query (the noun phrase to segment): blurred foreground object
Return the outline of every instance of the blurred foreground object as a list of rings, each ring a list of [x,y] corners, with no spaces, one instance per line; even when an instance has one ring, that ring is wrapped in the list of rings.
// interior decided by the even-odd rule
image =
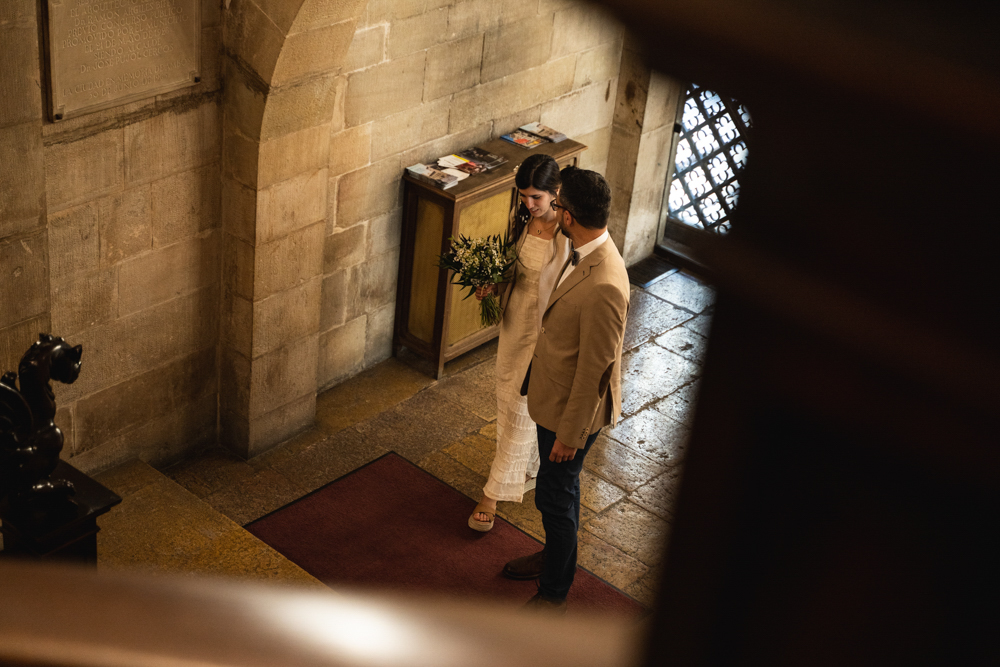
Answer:
[[[703,0],[685,3],[626,0],[607,3],[642,42],[651,68],[740,100],[754,115],[740,199],[729,235],[706,238],[689,249],[719,290],[692,434],[676,507],[648,665],[1000,665],[1000,572],[1000,322],[994,305],[1000,285],[996,256],[1000,241],[995,198],[1000,172],[1000,51],[996,47],[1000,3],[976,1],[970,3],[749,0]]]
[[[542,664],[554,667],[626,667],[637,664],[643,625],[604,617],[572,616],[559,618],[505,606],[411,599],[384,599],[188,578],[97,575],[80,568],[0,563],[0,581],[4,582],[4,603],[0,608],[0,663],[60,665],[66,667],[224,665],[240,666],[389,665],[396,667],[488,666]]]

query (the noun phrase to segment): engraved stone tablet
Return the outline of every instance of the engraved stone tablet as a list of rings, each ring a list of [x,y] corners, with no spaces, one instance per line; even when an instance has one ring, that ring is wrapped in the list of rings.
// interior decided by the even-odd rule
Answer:
[[[200,0],[48,0],[48,45],[51,87],[51,118],[56,121],[190,86],[200,80]]]

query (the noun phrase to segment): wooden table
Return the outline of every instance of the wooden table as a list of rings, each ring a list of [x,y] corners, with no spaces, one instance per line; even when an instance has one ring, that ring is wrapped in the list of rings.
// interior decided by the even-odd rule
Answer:
[[[457,285],[451,285],[449,272],[436,267],[438,256],[450,248],[449,238],[458,236],[479,237],[503,233],[507,226],[510,209],[515,200],[514,175],[524,158],[536,153],[551,155],[561,166],[576,165],[585,145],[570,139],[557,143],[546,143],[529,150],[499,139],[480,145],[484,149],[507,158],[508,162],[488,172],[471,176],[446,191],[404,174],[404,206],[393,346],[394,355],[403,346],[436,364],[436,378],[442,377],[444,363],[498,336],[499,326],[485,327],[480,326],[479,303],[475,298],[463,299],[468,292]]]

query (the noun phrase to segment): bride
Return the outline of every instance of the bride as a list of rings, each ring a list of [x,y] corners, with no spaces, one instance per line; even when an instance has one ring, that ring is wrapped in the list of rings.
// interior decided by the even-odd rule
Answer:
[[[517,257],[511,282],[501,286],[503,314],[501,321],[496,365],[497,427],[496,451],[482,498],[467,522],[472,529],[485,532],[493,527],[498,501],[521,502],[524,492],[533,488],[539,465],[536,428],[528,414],[526,398],[520,395],[520,388],[532,356],[544,309],[570,253],[569,239],[559,233],[556,210],[551,207],[560,187],[559,166],[551,156],[536,154],[528,157],[519,167],[515,177],[519,198],[511,213],[510,232],[517,241]],[[481,299],[498,286],[477,289],[477,298]]]

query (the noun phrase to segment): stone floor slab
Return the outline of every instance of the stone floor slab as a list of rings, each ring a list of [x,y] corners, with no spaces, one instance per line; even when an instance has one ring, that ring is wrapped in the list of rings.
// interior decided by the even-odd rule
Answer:
[[[623,357],[622,384],[622,412],[626,415],[632,415],[654,402],[667,396],[700,375],[700,366],[654,344],[647,344]]]
[[[497,413],[495,362],[491,360],[487,360],[457,375],[446,377],[427,390],[433,394],[439,394],[452,402],[462,406],[485,421],[495,421]]]
[[[317,426],[326,433],[333,433],[366,420],[406,400],[433,383],[432,378],[395,359],[390,359],[321,393],[317,398]]]
[[[622,589],[626,593],[638,601],[649,609],[655,608],[659,587],[658,581],[647,575],[633,582]]]
[[[487,422],[461,406],[424,391],[365,422],[358,424],[356,428],[370,441],[380,443],[388,450],[394,451],[413,462],[417,462],[432,451],[440,449],[483,427]]]
[[[497,435],[497,424],[495,420],[494,420],[480,429],[479,432],[480,434],[494,442],[496,441]]]
[[[716,297],[715,290],[688,274],[681,272],[677,272],[649,286],[646,291],[657,297],[694,313],[701,313],[713,305]]]
[[[451,457],[440,451],[433,451],[417,463],[421,468],[462,493],[477,503],[482,495],[482,490],[486,481],[485,477],[477,474]]]
[[[247,463],[256,471],[272,468],[280,465],[320,442],[329,438],[330,434],[317,428],[310,428],[271,449],[248,460]]]
[[[525,493],[521,503],[507,502],[498,502],[498,515],[520,529],[544,543],[545,534],[541,514],[535,507],[535,493],[533,489]]]
[[[690,428],[693,421],[700,384],[697,380],[680,388],[652,406],[657,411]]]
[[[600,476],[626,491],[633,491],[663,472],[665,467],[635,450],[612,439],[602,432],[592,447],[585,460],[585,468]]]
[[[595,512],[599,513],[628,495],[624,490],[605,480],[585,468],[580,475],[581,505]]]
[[[321,583],[178,484],[141,461],[133,461],[96,476],[101,482],[123,497],[123,503],[102,518],[98,542],[98,568],[104,570],[133,571],[137,570],[149,573],[223,576],[319,587]]]
[[[330,590],[327,586],[273,549],[243,529],[238,528],[229,532],[203,550],[187,560],[184,571],[207,575],[266,581],[302,587]]]
[[[495,453],[495,443],[489,440],[477,432],[467,436],[460,441],[444,447],[441,451],[448,455],[480,476],[488,477]]]
[[[321,440],[303,449],[290,458],[274,463],[271,469],[308,492],[320,487],[368,463],[390,451],[378,440],[372,440],[352,427],[340,431]]]
[[[685,327],[680,326],[672,329],[655,339],[656,344],[694,363],[701,364],[707,344],[707,338]]]
[[[617,548],[610,545],[587,531],[580,531],[578,542],[578,565],[586,569],[619,589],[623,589],[644,577],[650,568]]]
[[[687,321],[682,325],[700,335],[707,338],[710,333],[712,319],[711,316],[702,314],[695,318]]]
[[[647,484],[632,492],[629,496],[630,501],[669,522],[673,518],[676,499],[680,484],[681,474],[681,467],[675,467],[665,472]]]
[[[233,528],[233,523],[216,512],[206,512],[210,507],[164,476],[160,481],[124,496],[121,504],[102,518],[98,535],[98,564],[100,569],[121,570],[144,564],[155,570],[174,571],[180,570],[190,554],[206,549],[211,542]]]
[[[95,476],[95,480],[112,490],[123,498],[133,494],[146,487],[162,480],[163,475],[147,464],[138,460],[132,460]]]
[[[642,290],[634,290],[632,294],[626,326],[623,349],[630,350],[671,329],[693,318],[694,314],[674,306]]]
[[[234,454],[220,447],[213,447],[206,450],[196,458],[185,460],[165,470],[167,475],[199,497],[205,497],[221,489],[241,482],[252,477],[255,471],[251,466]]]
[[[689,428],[654,409],[647,409],[622,421],[613,429],[608,432],[608,436],[666,467],[673,466],[681,462],[690,434]]]
[[[269,469],[265,469],[257,472],[253,477],[222,489],[205,498],[206,502],[241,526],[259,518],[303,496],[311,490],[291,481],[281,474]]]
[[[584,528],[598,538],[623,551],[648,566],[656,566],[663,559],[663,547],[669,528],[668,523],[646,510],[627,500],[623,500],[587,522]]]

